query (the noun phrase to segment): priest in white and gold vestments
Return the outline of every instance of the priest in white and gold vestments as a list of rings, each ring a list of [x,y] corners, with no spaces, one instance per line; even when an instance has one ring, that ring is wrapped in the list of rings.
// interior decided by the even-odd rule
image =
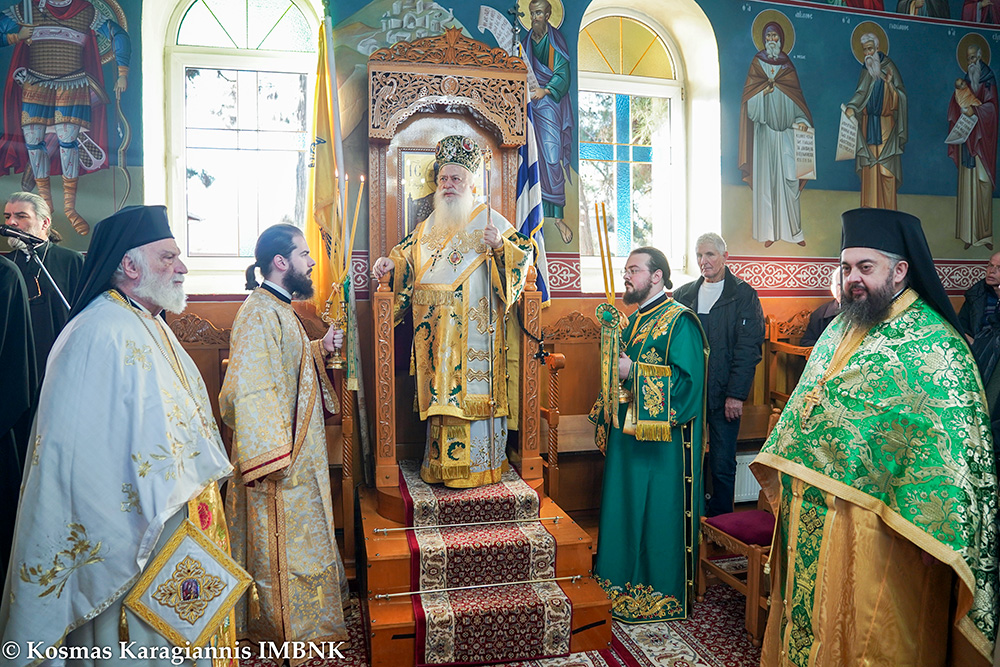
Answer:
[[[178,649],[129,610],[123,611],[123,599],[177,528],[189,518],[215,545],[228,552],[228,536],[217,481],[232,472],[214,421],[206,388],[194,363],[159,316],[160,311],[181,312],[185,306],[183,276],[186,272],[162,206],[128,207],[98,224],[85,262],[81,286],[70,319],[51,350],[29,446],[12,556],[0,609],[0,622],[5,664],[17,666],[40,663],[39,655],[56,657],[49,664],[94,665],[191,665],[191,660],[173,659]],[[222,613],[210,645],[237,655],[231,607]],[[129,636],[131,654],[120,652],[120,632],[126,628]],[[236,662],[225,658],[216,661],[198,660],[198,665],[232,666]],[[160,609],[166,619],[172,610]]]
[[[372,269],[376,279],[389,272],[394,276],[395,320],[398,325],[408,309],[413,309],[414,333],[413,355],[419,416],[428,424],[427,442],[420,475],[427,483],[441,483],[453,488],[469,488],[497,482],[508,465],[506,457],[507,420],[516,397],[508,395],[507,377],[506,316],[522,293],[532,254],[530,241],[518,233],[503,216],[474,201],[473,182],[482,160],[478,144],[469,138],[452,134],[438,142],[435,159],[439,168],[434,212],[385,257],[378,259]],[[487,248],[493,252],[492,262],[487,262]]]
[[[265,280],[240,307],[232,330],[230,360],[219,399],[223,421],[233,429],[232,461],[237,471],[226,502],[235,559],[253,575],[259,591],[260,615],[255,619],[244,602],[236,608],[239,638],[272,642],[319,642],[348,640],[343,609],[348,600],[347,581],[336,541],[324,420],[324,405],[331,414],[338,409],[336,395],[325,371],[324,352],[339,346],[343,333],[332,328],[322,341],[310,341],[292,306],[292,298],[309,298],[312,293],[310,274],[314,264],[301,229],[281,223],[265,230],[256,243],[254,264],[247,271],[248,289],[256,285],[252,271],[259,268]]]

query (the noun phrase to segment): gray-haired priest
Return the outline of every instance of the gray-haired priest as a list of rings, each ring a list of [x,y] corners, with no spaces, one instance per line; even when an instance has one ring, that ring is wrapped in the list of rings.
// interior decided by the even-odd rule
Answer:
[[[0,630],[7,665],[28,665],[51,659],[53,664],[99,665],[132,663],[146,665],[189,664],[172,627],[192,624],[212,647],[235,649],[231,614],[235,596],[242,592],[207,553],[228,553],[228,534],[217,483],[232,471],[217,430],[206,390],[199,371],[160,316],[162,311],[181,312],[185,306],[183,279],[186,272],[162,205],[126,208],[98,224],[84,266],[80,292],[69,321],[52,348],[31,437],[12,554],[0,611]],[[165,619],[188,618],[156,629],[144,620],[151,606]],[[176,561],[161,567],[168,556]],[[155,586],[161,576],[166,588]]]
[[[420,418],[428,423],[427,441],[421,472],[424,481],[456,488],[470,488],[497,482],[507,466],[506,451],[508,420],[517,398],[508,396],[506,373],[505,316],[521,295],[532,256],[531,244],[501,214],[474,200],[474,182],[482,161],[480,146],[470,138],[453,134],[440,140],[435,151],[439,173],[434,212],[390,252],[390,256],[379,258],[372,267],[376,279],[389,272],[394,279],[395,321],[398,325],[407,310],[413,308],[416,391]],[[487,249],[491,249],[494,259],[492,275],[487,273]],[[494,390],[495,406],[490,405],[490,386]],[[491,318],[495,323],[495,336],[489,333]]]

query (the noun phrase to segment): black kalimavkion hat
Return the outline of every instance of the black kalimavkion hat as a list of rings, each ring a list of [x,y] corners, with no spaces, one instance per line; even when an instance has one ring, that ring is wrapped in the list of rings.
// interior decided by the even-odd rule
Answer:
[[[165,205],[151,206],[133,206],[122,209],[97,224],[87,253],[80,282],[73,303],[71,318],[84,309],[95,297],[111,288],[111,279],[128,250],[164,239],[174,238],[169,226]]]
[[[936,271],[931,253],[919,219],[912,215],[898,211],[872,208],[859,208],[842,213],[843,232],[841,248],[865,247],[901,256],[909,263],[907,278],[909,285],[947,321],[958,331],[962,331],[958,318]]]

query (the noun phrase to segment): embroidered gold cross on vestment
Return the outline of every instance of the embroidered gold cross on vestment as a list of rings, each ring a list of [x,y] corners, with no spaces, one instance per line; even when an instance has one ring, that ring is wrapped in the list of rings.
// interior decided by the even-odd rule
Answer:
[[[822,401],[822,393],[825,383],[825,378],[821,378],[813,388],[803,396],[805,403],[802,408],[801,419],[802,426],[806,425],[811,417],[812,413],[815,408]]]

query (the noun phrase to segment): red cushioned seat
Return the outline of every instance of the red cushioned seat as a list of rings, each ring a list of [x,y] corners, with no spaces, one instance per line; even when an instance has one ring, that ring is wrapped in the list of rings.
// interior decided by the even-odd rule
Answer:
[[[744,543],[767,547],[771,544],[775,523],[775,517],[770,513],[763,510],[752,510],[741,512],[734,512],[705,518],[705,522]]]

